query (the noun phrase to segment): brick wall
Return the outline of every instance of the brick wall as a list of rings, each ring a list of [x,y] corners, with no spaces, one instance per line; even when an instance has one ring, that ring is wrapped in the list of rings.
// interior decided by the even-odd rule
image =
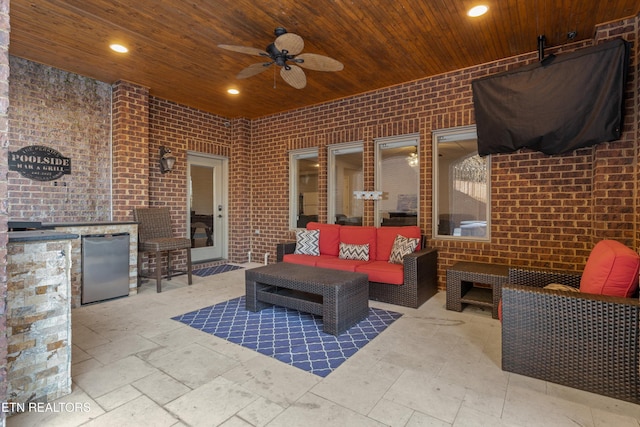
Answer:
[[[196,152],[229,159],[230,164],[236,164],[235,151],[232,150],[232,129],[228,120],[222,117],[155,97],[149,97],[149,167],[148,171],[149,187],[149,206],[164,206],[169,207],[176,234],[187,237],[189,233],[187,229],[187,152]],[[159,167],[160,150],[162,146],[168,148],[177,159],[174,168],[171,172],[162,174]],[[175,253],[172,263],[182,269],[187,259],[183,250]],[[235,197],[235,186],[230,185],[230,199]],[[231,207],[228,214],[233,218]]]
[[[630,73],[624,134],[621,140],[559,156],[549,156],[527,151],[492,156],[492,242],[435,241],[431,236],[432,174],[432,130],[474,124],[470,82],[474,79],[529,64],[537,60],[537,52],[501,60],[322,104],[252,120],[239,119],[228,121],[224,118],[150,96],[148,89],[123,81],[113,85],[114,220],[129,220],[132,206],[170,206],[176,230],[186,236],[186,157],[188,150],[229,158],[229,260],[243,262],[249,249],[259,261],[266,252],[275,260],[275,244],[292,236],[288,226],[288,150],[318,146],[320,166],[319,184],[320,220],[326,222],[327,167],[327,146],[341,142],[364,141],[364,190],[374,190],[374,139],[412,133],[420,134],[420,226],[430,239],[429,244],[439,249],[440,286],[444,285],[444,270],[456,261],[472,259],[479,261],[575,270],[581,269],[594,242],[603,238],[615,238],[637,249],[640,241],[637,187],[640,177],[637,166],[638,122],[638,17],[600,26],[594,40],[564,46],[560,49],[548,49],[548,53],[569,52],[619,35],[632,42],[632,68]],[[178,160],[174,172],[161,174],[158,167],[160,146],[170,148]],[[374,202],[366,202],[364,224],[373,224]],[[99,174],[101,163],[86,167]],[[91,199],[91,190],[86,190],[84,198]]]
[[[47,222],[102,221],[111,219],[111,192],[110,185],[111,149],[110,145],[111,117],[111,88],[108,84],[15,57],[10,57],[11,77],[9,87],[11,98],[11,107],[9,111],[9,151],[15,151],[29,145],[42,145],[55,149],[64,156],[71,158],[71,174],[65,175],[54,181],[37,181],[26,178],[13,170],[8,173],[9,218]]]
[[[431,135],[433,130],[474,124],[471,81],[477,78],[519,67],[537,61],[536,52],[428,78],[325,104],[265,117],[252,121],[252,183],[252,227],[269,227],[258,236],[253,236],[252,252],[274,254],[275,243],[290,237],[288,225],[288,178],[287,151],[305,146],[319,146],[321,172],[327,168],[326,149],[329,144],[362,140],[365,146],[364,157],[365,189],[373,189],[373,156],[374,138],[418,132],[420,136],[420,226],[429,238],[429,245],[439,248],[439,285],[444,288],[445,269],[458,260],[468,260],[580,271],[594,243],[604,238],[618,239],[637,250],[639,217],[636,213],[638,177],[637,163],[638,135],[638,17],[601,26],[598,30],[595,42],[621,36],[632,43],[631,68],[629,76],[624,134],[620,140],[558,156],[552,156],[526,151],[491,156],[492,242],[470,242],[433,239],[431,229],[431,171],[432,158]],[[548,53],[568,52],[591,45],[594,40],[565,46],[561,49],[548,49]],[[373,206],[365,205],[364,225],[373,224]],[[326,176],[320,175],[320,201],[326,200]]]
[[[117,221],[133,220],[133,207],[148,206],[149,192],[149,93],[148,89],[125,81],[118,81],[113,86],[112,112],[113,116],[112,132],[113,146],[113,219]]]

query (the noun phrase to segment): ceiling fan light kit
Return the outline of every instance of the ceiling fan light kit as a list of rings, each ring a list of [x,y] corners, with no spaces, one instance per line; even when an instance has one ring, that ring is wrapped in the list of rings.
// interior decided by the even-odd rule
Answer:
[[[265,51],[251,47],[220,44],[219,47],[231,51],[268,58],[270,62],[253,64],[240,71],[236,77],[242,79],[254,76],[264,71],[274,64],[280,67],[280,74],[284,81],[296,89],[303,89],[307,83],[306,76],[302,68],[317,71],[333,72],[342,70],[344,67],[342,63],[332,58],[322,55],[310,53],[301,53],[304,48],[304,40],[298,34],[288,33],[284,27],[277,27],[274,32],[276,38],[274,42],[268,45]]]

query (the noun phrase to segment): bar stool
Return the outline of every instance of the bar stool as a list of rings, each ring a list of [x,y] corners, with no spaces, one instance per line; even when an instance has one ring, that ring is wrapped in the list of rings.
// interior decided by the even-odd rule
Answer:
[[[191,242],[189,238],[173,237],[172,225],[168,208],[134,208],[134,217],[138,225],[138,277],[150,277],[141,274],[142,260],[142,255],[146,252],[154,252],[156,261],[156,279],[157,293],[161,292],[162,268],[162,261],[161,254],[167,251],[167,272],[166,277],[169,281],[177,273],[187,273],[188,277],[188,284],[192,285]],[[171,266],[171,252],[175,250],[181,250],[186,249],[187,270],[174,270]]]

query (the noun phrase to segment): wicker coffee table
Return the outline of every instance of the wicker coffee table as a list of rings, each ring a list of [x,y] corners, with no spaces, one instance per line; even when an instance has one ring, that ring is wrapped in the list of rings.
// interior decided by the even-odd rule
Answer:
[[[246,288],[246,309],[255,312],[272,305],[277,305],[317,315],[322,316],[324,332],[334,335],[339,334],[368,316],[368,278],[366,274],[319,268],[289,263],[277,263],[246,270],[245,274]]]

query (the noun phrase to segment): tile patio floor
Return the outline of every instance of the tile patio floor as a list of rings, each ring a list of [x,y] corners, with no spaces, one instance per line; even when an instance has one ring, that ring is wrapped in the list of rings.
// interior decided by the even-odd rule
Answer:
[[[461,314],[445,310],[445,296],[442,291],[417,310],[373,302],[373,306],[404,312],[404,316],[324,379],[186,326],[169,318],[176,315],[244,295],[244,269],[202,278],[193,276],[194,284],[187,288],[185,275],[164,283],[164,292],[156,294],[154,282],[143,285],[138,295],[79,308],[72,311],[73,335],[73,392],[57,402],[85,403],[88,410],[68,413],[26,413],[7,418],[7,426],[221,426],[230,427],[263,426],[527,426],[640,426],[640,406],[504,372],[500,369],[501,339],[500,322],[491,318],[490,312],[468,307]]]

